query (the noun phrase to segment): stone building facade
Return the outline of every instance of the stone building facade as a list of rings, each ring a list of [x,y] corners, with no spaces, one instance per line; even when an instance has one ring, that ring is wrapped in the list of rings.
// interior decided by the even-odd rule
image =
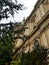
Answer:
[[[24,22],[23,27],[27,27],[29,28],[24,31],[26,32],[23,32],[23,35],[28,36],[28,38],[24,40],[20,40],[19,39],[18,44],[22,44],[20,46],[20,48],[18,52],[23,52],[21,51],[28,52],[29,50],[32,51],[34,44],[35,41],[38,40],[41,46],[42,45],[46,47],[49,47],[49,0],[38,0],[35,6],[33,11],[31,13],[29,17],[25,20],[23,20]]]

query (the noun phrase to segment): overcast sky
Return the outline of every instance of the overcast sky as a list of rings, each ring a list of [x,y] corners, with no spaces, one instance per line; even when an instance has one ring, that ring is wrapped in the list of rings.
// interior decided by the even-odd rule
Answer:
[[[32,11],[34,7],[36,2],[38,1],[36,0],[18,0],[18,3],[20,3],[24,4],[25,7],[27,7],[26,10],[19,11],[18,15],[16,12],[14,19],[15,20],[13,20],[11,16],[10,20],[13,21],[16,20],[14,21],[18,22],[20,21],[21,22],[25,16],[26,19],[30,14]],[[5,23],[3,19],[2,21],[4,23]],[[9,23],[8,22],[9,20],[5,22]]]

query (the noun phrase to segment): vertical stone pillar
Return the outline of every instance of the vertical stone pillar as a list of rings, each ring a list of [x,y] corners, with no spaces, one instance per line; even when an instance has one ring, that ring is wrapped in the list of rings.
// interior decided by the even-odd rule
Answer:
[[[48,42],[48,47],[49,45],[49,27],[45,32],[46,37]]]
[[[45,12],[42,4],[41,3],[39,10],[40,8],[40,12],[41,16],[44,16],[45,14]]]
[[[43,46],[48,47],[48,45],[46,37],[45,32],[42,33],[42,39],[41,37],[42,41],[43,42],[41,42]]]
[[[41,18],[40,9],[38,8],[36,12],[35,23],[35,24],[39,22]]]
[[[40,36],[40,42],[41,44],[39,45],[43,45],[43,43],[42,40],[43,42],[42,35],[40,35]]]
[[[31,43],[30,48],[30,52],[33,50],[34,46],[34,40],[32,40]]]

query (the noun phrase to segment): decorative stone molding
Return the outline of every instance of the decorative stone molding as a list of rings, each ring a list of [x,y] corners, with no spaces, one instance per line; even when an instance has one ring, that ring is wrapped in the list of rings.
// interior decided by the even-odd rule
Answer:
[[[41,43],[42,34],[45,35],[45,31],[49,28],[49,10],[47,10],[47,12],[45,12],[44,16],[40,19],[40,21],[38,21],[38,23],[35,24],[33,24],[36,27],[32,30],[32,32],[28,35],[28,38],[24,40],[23,43],[20,47],[19,49],[21,49],[22,47],[27,48],[29,46],[29,43],[30,45],[33,45],[35,40],[37,40],[38,38],[39,42]],[[35,23],[35,17],[36,17],[35,13],[41,4],[43,4],[45,2],[49,0],[38,0],[37,4],[35,5],[35,8],[25,22],[23,27],[27,26],[28,24],[30,24],[31,21],[31,24],[32,24],[32,22]],[[30,27],[29,27],[29,30],[30,30]],[[29,25],[30,26],[30,25]]]

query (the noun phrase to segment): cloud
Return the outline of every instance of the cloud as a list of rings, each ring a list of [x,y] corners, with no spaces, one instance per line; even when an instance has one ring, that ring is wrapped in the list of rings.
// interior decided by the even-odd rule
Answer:
[[[4,22],[4,20],[2,20],[1,24],[3,21],[3,23],[7,23],[10,21],[14,21],[15,19],[16,22],[18,22],[22,21],[24,17],[27,18],[30,14],[34,7],[36,2],[38,1],[36,0],[18,0],[18,3],[24,4],[25,8],[26,7],[28,8],[25,10],[19,11],[19,14],[15,13],[14,19],[14,20],[11,18],[10,16],[10,19],[6,22],[7,21]],[[15,0],[13,0],[13,1],[14,1]]]
[[[15,15],[15,20],[18,21],[22,21],[24,17],[27,18],[30,14],[33,9],[34,9],[35,3],[38,1],[36,0],[18,0],[18,3],[20,3],[24,4],[25,7],[27,7],[27,9],[22,11],[19,11],[19,14]]]

